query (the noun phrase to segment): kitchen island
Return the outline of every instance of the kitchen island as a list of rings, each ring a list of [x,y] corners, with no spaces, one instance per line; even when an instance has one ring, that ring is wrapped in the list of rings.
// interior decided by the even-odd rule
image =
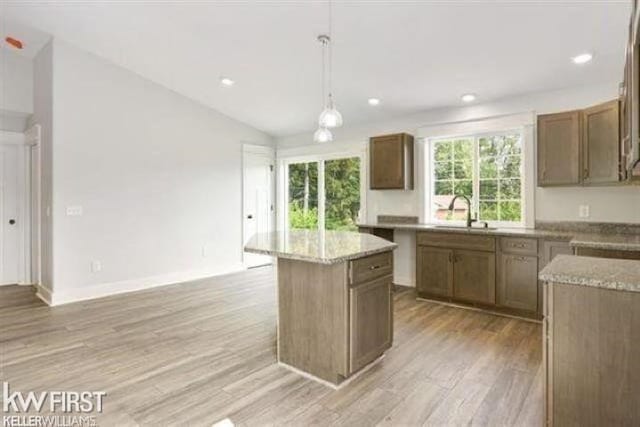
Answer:
[[[278,362],[333,387],[337,387],[378,358],[393,344],[393,303],[392,296],[393,262],[392,250],[398,245],[375,236],[351,232],[303,230],[293,230],[255,234],[244,248],[248,252],[277,257],[278,320],[277,329],[277,346]]]

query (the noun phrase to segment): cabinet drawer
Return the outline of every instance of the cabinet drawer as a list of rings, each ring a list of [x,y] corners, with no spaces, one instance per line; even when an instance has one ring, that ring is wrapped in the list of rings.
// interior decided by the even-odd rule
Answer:
[[[350,261],[350,283],[354,284],[363,282],[387,275],[392,274],[393,268],[393,259],[392,252],[390,251]]]
[[[516,254],[529,255],[536,256],[538,249],[537,243],[537,239],[515,238],[504,237],[500,239],[500,245],[502,252]]]
[[[417,244],[420,245],[451,248],[462,249],[488,251],[495,251],[495,238],[491,236],[473,235],[457,233],[422,232],[421,232],[417,234]]]

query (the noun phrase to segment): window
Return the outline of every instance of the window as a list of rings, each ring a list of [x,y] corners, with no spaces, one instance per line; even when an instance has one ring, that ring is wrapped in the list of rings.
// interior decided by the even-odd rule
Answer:
[[[508,225],[520,225],[524,223],[523,212],[522,163],[522,136],[519,131],[431,140],[432,181],[431,190],[431,221],[463,221],[467,215],[467,205],[464,199],[457,198],[452,211],[448,210],[454,195],[465,195],[471,200],[472,214],[477,213],[478,219],[482,221],[504,223]]]
[[[316,229],[356,231],[361,207],[362,181],[361,176],[361,157],[349,157],[345,158],[331,158],[314,161],[294,162],[287,163],[286,171],[287,197],[287,211],[286,226],[291,229]]]

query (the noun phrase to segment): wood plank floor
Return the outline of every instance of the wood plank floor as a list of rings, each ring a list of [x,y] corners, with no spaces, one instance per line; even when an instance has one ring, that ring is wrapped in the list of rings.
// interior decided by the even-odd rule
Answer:
[[[13,390],[28,391],[55,390],[106,390],[104,413],[97,417],[100,426],[151,425],[210,425],[227,417],[237,425],[438,425],[542,426],[541,330],[539,324],[415,300],[415,295],[410,289],[395,294],[395,345],[376,366],[341,390],[334,391],[276,365],[275,344],[276,309],[273,270],[269,267],[236,274],[51,308],[38,301],[30,287],[0,286],[0,378],[9,381]]]

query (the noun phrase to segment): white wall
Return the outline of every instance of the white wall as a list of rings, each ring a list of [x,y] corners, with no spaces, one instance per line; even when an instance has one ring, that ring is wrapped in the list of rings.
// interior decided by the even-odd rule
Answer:
[[[52,290],[53,278],[53,225],[51,213],[53,186],[52,152],[53,148],[53,44],[50,43],[43,47],[34,60],[34,96],[33,100],[34,106],[34,113],[31,119],[32,124],[37,123],[41,125],[41,214],[41,284],[49,294]]]
[[[427,111],[423,113],[380,122],[349,125],[345,116],[347,125],[334,131],[334,142],[323,145],[312,144],[312,132],[279,138],[277,142],[279,156],[297,152],[338,151],[350,147],[366,145],[370,136],[399,132],[407,132],[417,135],[423,135],[426,128],[455,123],[529,112],[541,114],[581,108],[615,98],[617,94],[617,83],[613,82],[594,86],[538,93],[515,97],[489,103],[456,108]],[[579,221],[578,210],[580,204],[589,204],[591,213],[589,221],[640,223],[640,187],[636,186],[609,187],[535,188],[535,220],[556,220]],[[421,193],[425,188],[417,178],[415,189],[411,191],[367,191],[367,220],[372,221],[382,214],[421,216],[422,211]],[[396,283],[413,285],[415,281],[415,255],[414,251],[415,235],[410,232],[396,232],[399,247],[396,253]]]
[[[53,144],[53,160],[54,300],[67,300],[208,275],[240,268],[242,251],[241,230],[241,151],[243,142],[273,146],[273,141],[267,135],[68,44],[55,39],[53,62],[54,125]],[[66,209],[73,206],[82,206],[83,216],[66,216]],[[101,272],[91,272],[92,261],[100,261],[102,268]]]
[[[14,131],[23,131],[28,117],[33,113],[34,109],[33,84],[34,72],[33,60],[29,58],[22,56],[6,48],[0,48],[0,129]]]

